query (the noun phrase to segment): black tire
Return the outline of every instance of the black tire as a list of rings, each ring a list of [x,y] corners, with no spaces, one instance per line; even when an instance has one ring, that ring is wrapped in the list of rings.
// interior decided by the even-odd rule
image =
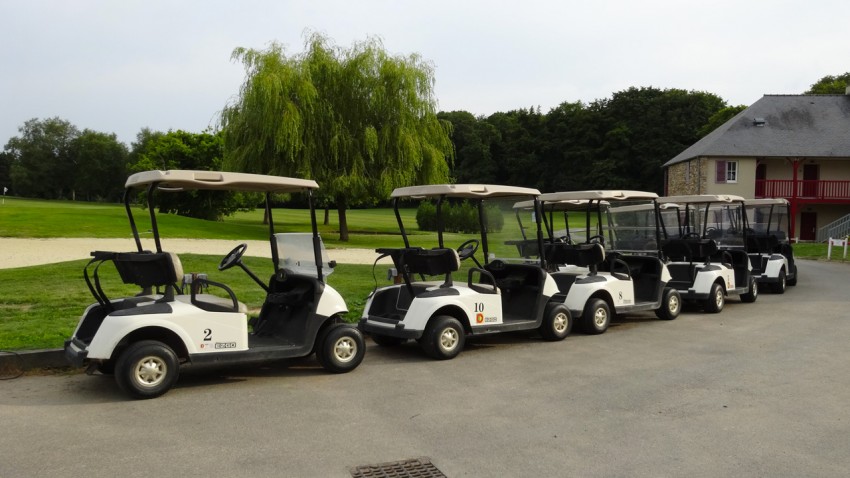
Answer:
[[[550,304],[546,309],[539,331],[543,339],[549,341],[557,341],[562,340],[570,334],[572,327],[572,320],[569,309],[563,304]]]
[[[421,346],[427,355],[435,359],[442,360],[447,360],[455,357],[460,353],[464,346],[465,340],[465,333],[462,325],[456,318],[449,316],[437,316],[432,319],[426,328],[420,341]]]
[[[780,271],[777,282],[771,284],[772,292],[776,294],[784,294],[787,285],[786,276],[784,269]]]
[[[170,347],[163,343],[152,340],[144,340],[132,344],[121,353],[115,365],[115,379],[120,389],[131,397],[139,399],[148,399],[158,397],[169,391],[176,382],[179,375],[179,363],[177,355]]]
[[[682,301],[680,293],[674,288],[667,287],[664,291],[661,306],[654,312],[659,319],[666,320],[675,320],[681,312],[682,308]]]
[[[407,339],[389,336],[378,334],[370,334],[373,341],[378,345],[384,347],[390,347],[399,345],[407,341]]]
[[[753,276],[750,279],[750,284],[746,293],[740,295],[741,301],[745,303],[751,303],[755,302],[758,297],[759,288],[757,280]]]
[[[796,286],[797,284],[797,276],[796,265],[793,269],[793,277],[789,278],[787,278],[786,282],[787,286]]]
[[[589,301],[584,310],[582,317],[582,324],[584,332],[588,334],[595,335],[604,333],[610,325],[612,317],[611,310],[608,304],[605,300],[596,298]]]
[[[329,326],[321,335],[316,347],[317,360],[324,369],[334,373],[346,373],[356,368],[362,361],[365,355],[365,343],[362,333],[356,328],[348,324],[338,323]]]
[[[111,360],[103,362],[97,365],[97,371],[104,375],[113,375],[115,372],[115,362]]]
[[[715,282],[711,286],[709,294],[709,298],[704,301],[704,311],[710,313],[717,313],[721,312],[725,304],[725,292],[723,287],[719,283]]]

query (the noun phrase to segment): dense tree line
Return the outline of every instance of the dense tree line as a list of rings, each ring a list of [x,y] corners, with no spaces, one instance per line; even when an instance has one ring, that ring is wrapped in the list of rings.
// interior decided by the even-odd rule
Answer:
[[[647,87],[628,89],[588,104],[565,102],[545,113],[538,108],[521,109],[478,117],[466,111],[439,112],[421,127],[412,118],[393,117],[393,107],[374,98],[373,118],[363,121],[359,130],[345,131],[334,125],[336,134],[322,139],[326,142],[302,143],[300,147],[326,153],[325,147],[336,150],[335,163],[313,164],[295,148],[279,148],[271,163],[248,165],[252,142],[262,142],[262,136],[250,137],[254,127],[239,116],[250,109],[250,89],[253,76],[249,75],[240,103],[231,105],[221,131],[197,133],[180,131],[156,132],[144,128],[129,147],[118,141],[115,134],[83,130],[60,118],[34,119],[25,122],[0,152],[0,187],[9,187],[8,194],[22,197],[95,201],[119,201],[127,174],[148,169],[228,169],[228,138],[234,148],[241,143],[243,157],[234,163],[250,170],[307,177],[327,177],[328,202],[334,204],[346,193],[345,183],[359,182],[348,204],[374,204],[385,200],[389,187],[445,175],[434,162],[442,162],[454,182],[499,183],[531,187],[546,191],[614,188],[662,191],[661,165],[742,110],[745,106],[730,106],[716,94]],[[419,111],[431,111],[430,72],[414,58],[386,58],[378,43],[366,42],[348,58],[371,72],[380,64],[390,76],[367,78],[387,95],[394,82],[424,82]],[[200,194],[187,204],[163,203],[163,211],[215,220],[242,207],[251,206],[256,198],[236,196],[217,199]],[[822,78],[805,93],[843,94],[850,79],[850,73]],[[314,69],[332,68],[333,62],[321,63],[337,53],[320,39],[313,38]],[[259,52],[245,50],[238,53],[251,69],[262,61],[280,61],[280,51]],[[381,116],[408,123],[409,132],[381,131]],[[319,116],[302,125],[314,133],[321,125]],[[439,134],[450,134],[453,151],[446,151]],[[399,162],[391,157],[399,150],[412,163]],[[424,165],[424,171],[392,171]],[[351,158],[340,156],[343,148],[351,148]],[[288,160],[295,167],[291,172],[284,166]],[[424,126],[428,131],[417,133],[416,129]],[[351,107],[358,112],[366,107]]]

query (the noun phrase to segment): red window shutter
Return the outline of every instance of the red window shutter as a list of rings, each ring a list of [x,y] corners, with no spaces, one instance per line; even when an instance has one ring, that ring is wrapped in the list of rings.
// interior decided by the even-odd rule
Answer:
[[[726,183],[726,170],[727,168],[726,161],[720,160],[716,160],[716,183]]]

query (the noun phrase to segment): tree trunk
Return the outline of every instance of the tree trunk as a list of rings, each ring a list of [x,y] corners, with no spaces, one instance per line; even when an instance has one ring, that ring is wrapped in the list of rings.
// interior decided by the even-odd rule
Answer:
[[[326,205],[324,209],[324,216],[323,225],[327,226],[328,224],[329,226],[329,214],[330,206],[328,205]]]
[[[339,234],[340,232],[339,240],[343,242],[349,242],[349,236],[347,224],[346,213],[347,204],[344,198],[337,198],[337,208],[339,219]]]

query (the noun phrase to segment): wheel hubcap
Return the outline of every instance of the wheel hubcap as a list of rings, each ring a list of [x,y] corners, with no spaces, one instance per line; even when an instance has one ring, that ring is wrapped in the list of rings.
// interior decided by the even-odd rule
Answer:
[[[450,351],[456,347],[458,343],[459,337],[458,332],[454,329],[449,327],[449,328],[444,329],[440,335],[440,345],[445,351]]]
[[[595,313],[595,323],[597,327],[601,327],[605,325],[607,321],[608,316],[605,310],[601,308],[598,308]]]
[[[562,313],[558,313],[553,322],[553,327],[556,333],[563,333],[567,329],[568,321],[566,314]]]
[[[715,299],[716,304],[718,308],[723,305],[723,293],[722,289],[718,288],[716,292]]]
[[[668,308],[669,312],[674,313],[678,311],[680,305],[678,297],[674,295],[671,295],[671,296],[668,303]]]
[[[167,373],[167,365],[160,357],[152,356],[148,356],[139,361],[135,369],[134,377],[138,384],[144,387],[155,387],[163,381]]]
[[[334,353],[336,358],[341,362],[349,362],[355,357],[357,350],[357,346],[353,339],[349,337],[341,337],[334,345]]]

